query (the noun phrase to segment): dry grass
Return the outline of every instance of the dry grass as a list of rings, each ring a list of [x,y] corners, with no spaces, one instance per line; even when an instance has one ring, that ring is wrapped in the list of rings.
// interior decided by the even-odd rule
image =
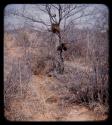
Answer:
[[[4,97],[5,107],[5,116],[8,120],[15,121],[73,121],[87,121],[104,120],[107,118],[108,106],[106,103],[108,94],[107,93],[107,83],[108,79],[105,74],[97,80],[97,85],[95,81],[94,67],[89,59],[89,62],[83,57],[78,55],[74,60],[66,60],[64,63],[65,69],[63,75],[58,74],[56,71],[57,66],[56,57],[54,59],[54,55],[50,56],[48,54],[46,51],[48,48],[44,50],[41,47],[33,48],[30,46],[22,46],[22,43],[17,45],[15,40],[6,35],[5,38],[4,59],[4,91],[5,99]],[[102,77],[105,78],[105,85],[102,84]],[[99,74],[104,74],[100,70],[103,67],[99,67]],[[101,84],[103,86],[97,86]],[[103,98],[105,98],[104,100],[103,102]],[[102,95],[103,92],[103,97]]]
[[[72,105],[66,105],[65,107],[66,102],[62,100],[61,99],[57,92],[49,89],[51,85],[55,84],[55,80],[57,79],[50,79],[49,77],[45,76],[35,76],[35,74],[32,78],[32,80],[30,81],[32,85],[30,86],[29,90],[24,98],[14,98],[8,102],[8,105],[11,106],[7,109],[5,109],[5,115],[7,119],[13,121],[13,120],[20,121],[55,121],[59,120],[64,121],[88,121],[101,120],[105,120],[106,116],[104,116],[96,117],[96,112],[94,112],[90,110],[84,106]]]

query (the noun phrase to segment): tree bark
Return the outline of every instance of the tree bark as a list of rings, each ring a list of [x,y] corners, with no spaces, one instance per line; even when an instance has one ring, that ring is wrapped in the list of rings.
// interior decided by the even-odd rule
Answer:
[[[64,70],[64,64],[63,53],[63,49],[60,49],[59,54],[60,61],[59,62],[59,73],[62,74],[63,74]],[[62,43],[60,31],[58,35],[59,39],[59,45],[61,46]]]

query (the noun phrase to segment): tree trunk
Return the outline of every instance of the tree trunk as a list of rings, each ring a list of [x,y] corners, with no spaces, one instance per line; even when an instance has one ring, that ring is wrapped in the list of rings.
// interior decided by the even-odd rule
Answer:
[[[63,53],[63,49],[60,49],[59,53],[59,57],[60,61],[59,59],[59,65],[58,69],[60,74],[63,74],[64,70],[64,60],[62,55]],[[60,31],[58,35],[59,39],[59,45],[61,46],[62,43]]]

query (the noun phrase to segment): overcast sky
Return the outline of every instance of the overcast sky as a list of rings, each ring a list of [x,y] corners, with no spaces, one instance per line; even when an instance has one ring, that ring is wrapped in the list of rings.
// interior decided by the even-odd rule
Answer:
[[[8,12],[9,12],[13,11],[12,12],[16,11],[18,12],[22,12],[24,6],[22,5],[24,4],[10,4],[6,6],[4,12],[4,24],[5,28],[4,26],[5,29],[12,28],[13,28],[13,26],[17,27],[21,27],[25,25],[23,24],[26,24],[26,20],[25,19],[21,17],[8,14]],[[47,15],[44,13],[40,11],[39,12],[38,6],[35,5],[37,4],[27,4],[25,5],[25,9],[24,13],[29,16],[33,16],[37,19],[38,19],[42,18],[40,19],[44,20],[49,23],[49,19],[48,15]],[[105,5],[101,4],[89,4],[90,8],[89,6],[85,11],[90,12],[88,11],[92,11],[95,7],[95,10],[98,16],[102,13],[103,10],[108,11],[108,9]],[[82,19],[82,22],[84,22],[84,20],[89,20],[90,23],[91,21],[91,24],[94,24],[95,20],[95,18],[91,18],[91,15],[90,17],[86,18],[88,17]],[[85,27],[88,26],[88,22],[87,24],[85,23],[81,23],[78,25],[77,26],[81,28],[81,27]],[[41,25],[36,23],[32,24],[36,27],[39,26],[41,27]],[[76,23],[80,21],[78,19]],[[28,22],[29,24],[32,22]],[[56,12],[57,11],[53,12],[56,13]],[[74,15],[77,16],[79,15]]]

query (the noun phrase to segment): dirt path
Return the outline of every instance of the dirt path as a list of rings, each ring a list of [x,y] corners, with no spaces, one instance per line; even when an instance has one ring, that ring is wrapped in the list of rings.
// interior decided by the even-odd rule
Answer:
[[[46,121],[53,120],[57,119],[59,113],[58,106],[59,99],[57,95],[52,91],[50,91],[48,87],[49,85],[47,84],[52,84],[51,79],[45,76],[33,76],[32,78],[33,88],[37,91],[37,95],[39,95],[39,99],[41,103],[42,110],[43,111],[39,113],[41,114],[35,114],[32,116],[32,120],[44,120]]]
[[[45,120],[49,121],[60,120],[62,119],[64,114],[65,114],[65,111],[62,111],[60,106],[58,105],[60,101],[60,99],[57,94],[58,93],[56,93],[53,91],[49,89],[49,84],[53,84],[55,83],[54,79],[50,78],[46,76],[37,76],[33,75],[32,80],[32,82],[30,82],[34,85],[32,85],[33,89],[33,91],[35,91],[38,97],[40,102],[41,102],[41,106],[42,108],[39,115],[37,112],[37,114],[33,114],[32,117],[31,122],[32,120],[35,121],[42,120],[47,121]]]

